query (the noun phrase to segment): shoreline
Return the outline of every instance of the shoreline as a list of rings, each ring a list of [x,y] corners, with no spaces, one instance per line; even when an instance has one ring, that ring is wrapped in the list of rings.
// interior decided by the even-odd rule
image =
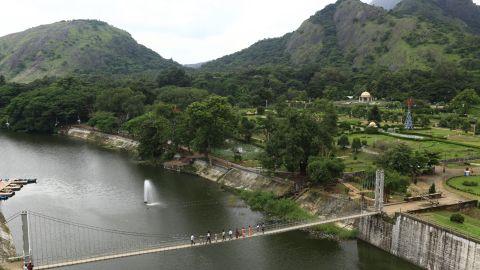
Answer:
[[[243,190],[250,191],[273,192],[278,198],[290,197],[294,188],[294,183],[290,181],[279,181],[255,172],[242,170],[237,167],[226,168],[220,165],[210,165],[204,161],[200,160],[195,160],[192,164],[183,169],[173,171],[195,175],[200,177],[206,180],[214,182],[227,189],[231,189],[238,192]],[[74,126],[62,129],[58,133],[61,135],[90,142],[104,148],[115,150],[125,151],[136,156],[136,149],[140,143],[135,140],[117,135],[109,134],[105,133],[81,126]],[[316,237],[323,239],[348,240],[353,238],[349,234],[356,229],[346,229],[338,223],[330,226],[324,230],[317,228],[313,228],[307,231]],[[300,208],[308,213],[313,213],[321,211],[321,207],[315,206],[321,198],[315,198],[316,203],[309,202],[312,200],[311,196],[304,196],[310,194],[305,194],[294,200],[292,199]],[[135,161],[144,164],[157,167],[163,167],[164,162],[156,161]],[[340,237],[339,235],[349,235],[348,237]]]

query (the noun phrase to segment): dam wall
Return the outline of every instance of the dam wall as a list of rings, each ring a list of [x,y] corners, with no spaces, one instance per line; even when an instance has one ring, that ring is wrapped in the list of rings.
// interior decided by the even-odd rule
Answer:
[[[425,269],[440,270],[475,270],[480,269],[480,241],[476,239],[470,238],[447,229],[427,222],[411,214],[403,213],[398,213],[392,221],[388,217],[378,216],[367,217],[359,220],[358,229],[358,238]]]

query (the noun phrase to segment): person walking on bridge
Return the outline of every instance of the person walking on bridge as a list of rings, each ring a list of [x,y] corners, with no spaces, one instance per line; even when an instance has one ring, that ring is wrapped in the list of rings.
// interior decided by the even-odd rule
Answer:
[[[194,244],[195,246],[195,236],[192,234],[190,238],[191,242],[192,247]]]
[[[225,241],[226,239],[226,234],[225,229],[223,229],[222,234],[222,241]]]
[[[209,243],[207,244],[211,244],[211,235],[210,231],[208,231],[206,237],[206,244]]]
[[[262,231],[262,234],[266,233],[265,232],[265,223],[262,223],[261,227]]]
[[[245,238],[246,232],[245,227],[242,227],[241,232],[242,238]]]
[[[250,224],[248,227],[248,237],[251,237],[253,234],[252,228]]]
[[[236,239],[238,239],[240,235],[240,233],[238,229],[239,228],[236,228],[235,235]]]
[[[228,233],[229,237],[229,240],[232,240],[233,238],[233,232],[231,228]]]

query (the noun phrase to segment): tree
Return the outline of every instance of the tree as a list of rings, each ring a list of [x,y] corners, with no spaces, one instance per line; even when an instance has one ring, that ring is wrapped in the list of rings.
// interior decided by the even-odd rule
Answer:
[[[309,112],[301,112],[292,110],[287,113],[286,118],[275,122],[275,126],[272,133],[267,141],[264,158],[262,161],[265,167],[270,168],[283,165],[291,172],[298,171],[305,176],[308,163],[308,159],[312,156],[320,155],[327,156],[331,151],[333,147],[333,137],[324,126],[324,122],[320,121]]]
[[[338,140],[337,144],[343,149],[345,149],[348,145],[349,147],[350,143],[347,135],[343,134],[342,135]]]
[[[361,141],[359,138],[354,138],[352,142],[351,149],[352,147],[352,150],[355,154],[359,152],[362,146]]]
[[[395,192],[406,192],[409,184],[409,180],[407,176],[401,175],[400,173],[393,171],[389,170],[385,170],[385,177],[384,192],[387,197]]]
[[[163,157],[168,151],[172,144],[169,144],[172,132],[172,126],[170,122],[165,118],[161,116],[156,115],[153,113],[148,113],[141,123],[138,135],[140,144],[138,150],[140,157],[144,159],[155,159]]]
[[[157,99],[163,102],[177,105],[181,110],[185,109],[189,105],[194,102],[203,100],[210,95],[209,92],[203,89],[184,87],[170,86],[166,86],[159,89],[158,90],[159,93]]]
[[[472,106],[480,104],[480,98],[476,91],[473,89],[466,89],[456,95],[454,99],[450,102],[450,107],[456,112],[460,114],[464,114],[464,115],[468,114]]]
[[[413,152],[411,148],[404,143],[400,143],[391,148],[384,153],[379,159],[379,163],[382,167],[396,171],[402,174],[410,174],[415,163],[413,159]]]
[[[419,124],[422,128],[426,128],[430,126],[430,119],[428,115],[423,114],[416,118],[419,119]]]
[[[471,124],[469,120],[467,119],[462,119],[461,122],[461,129],[466,133],[468,133],[469,132],[471,128]]]
[[[435,183],[432,183],[432,184],[429,189],[429,194],[433,194],[436,193],[436,188]]]
[[[144,110],[144,106],[145,96],[140,92],[135,92],[128,88],[112,88],[104,91],[100,93],[97,97],[95,104],[95,108],[100,111],[112,112],[123,122],[142,114]]]
[[[232,135],[236,122],[236,118],[231,105],[228,102],[226,98],[217,96],[211,96],[203,101],[195,102],[189,105],[186,111],[188,124],[190,127],[192,132],[193,138],[191,142],[195,149],[208,155],[211,152],[212,148],[222,145],[227,137]]]
[[[5,85],[6,81],[6,80],[3,74],[0,74],[0,86]]]
[[[108,112],[99,111],[94,113],[93,117],[88,121],[88,124],[97,128],[101,131],[104,132],[108,133],[112,133],[116,132],[119,126],[118,120],[113,113],[109,112]]]
[[[341,160],[337,158],[323,157],[311,157],[308,162],[307,172],[309,177],[312,182],[321,184],[326,185],[333,183],[336,179],[341,177],[345,168],[345,166]]]
[[[402,174],[409,175],[415,179],[415,177],[426,170],[431,170],[434,166],[439,164],[439,159],[440,157],[438,153],[426,150],[413,152],[413,150],[408,146],[406,144],[400,143],[386,151],[378,160],[378,164],[385,168],[396,171]]]
[[[242,118],[239,124],[239,133],[242,134],[243,137],[246,142],[250,142],[252,135],[256,128],[256,124],[254,121],[250,120],[246,117],[242,117]]]
[[[374,105],[370,110],[368,114],[368,121],[372,121],[378,124],[382,121],[382,119],[380,111],[377,105]]]
[[[157,83],[160,88],[164,86],[171,85],[173,85],[182,87],[186,87],[191,86],[192,80],[186,73],[185,70],[177,67],[172,67],[174,68],[167,69],[162,71],[157,77]]]

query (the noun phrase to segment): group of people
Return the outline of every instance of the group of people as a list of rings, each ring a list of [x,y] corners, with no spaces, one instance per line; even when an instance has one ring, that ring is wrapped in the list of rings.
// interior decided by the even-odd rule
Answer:
[[[30,260],[29,262],[24,264],[23,269],[26,270],[33,270],[34,268],[34,266],[32,262]]]
[[[265,223],[260,223],[255,226],[255,228],[250,225],[249,224],[247,228],[243,227],[240,229],[236,228],[235,231],[229,228],[228,232],[224,229],[220,234],[222,238],[221,241],[233,240],[234,238],[237,239],[241,238],[250,237],[256,233],[260,233],[265,234]],[[204,244],[212,244],[212,233],[209,231],[206,232]],[[196,238],[194,234],[190,235],[191,245],[196,245]],[[219,239],[219,234],[215,233],[213,235],[213,241],[218,243]],[[199,238],[202,239],[201,235]]]

